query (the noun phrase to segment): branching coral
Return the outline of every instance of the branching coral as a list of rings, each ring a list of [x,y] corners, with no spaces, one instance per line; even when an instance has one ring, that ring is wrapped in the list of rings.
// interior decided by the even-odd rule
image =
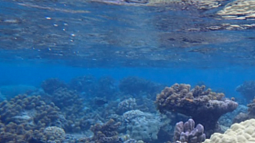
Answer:
[[[162,113],[166,111],[172,111],[184,114],[184,115],[191,116],[195,121],[204,125],[207,135],[209,135],[214,131],[218,130],[217,121],[221,115],[225,114],[225,113],[233,111],[238,105],[237,103],[231,100],[224,98],[225,95],[222,93],[217,93],[213,92],[209,89],[205,90],[205,86],[196,86],[194,89],[190,90],[191,85],[185,84],[175,84],[171,87],[167,87],[159,94],[158,94],[155,102],[158,110]]]

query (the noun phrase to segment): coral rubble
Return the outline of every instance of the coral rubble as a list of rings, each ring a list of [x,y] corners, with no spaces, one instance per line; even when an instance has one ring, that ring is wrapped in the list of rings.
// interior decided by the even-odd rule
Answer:
[[[158,110],[162,113],[166,111],[172,111],[184,114],[185,115],[190,116],[198,123],[202,124],[205,128],[206,133],[208,136],[215,131],[219,129],[217,122],[220,117],[224,114],[232,111],[236,109],[238,105],[237,103],[224,97],[225,95],[222,93],[217,93],[213,92],[209,89],[205,90],[205,86],[197,86],[191,90],[191,86],[188,84],[175,84],[171,87],[167,87],[159,94],[158,94],[155,102]]]

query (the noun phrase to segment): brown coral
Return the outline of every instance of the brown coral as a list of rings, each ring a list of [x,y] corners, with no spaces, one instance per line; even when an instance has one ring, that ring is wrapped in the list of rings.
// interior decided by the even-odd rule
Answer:
[[[231,100],[224,98],[225,95],[223,93],[219,93],[213,92],[209,89],[205,90],[205,86],[197,86],[191,90],[190,88],[191,86],[187,84],[175,84],[171,87],[167,87],[159,94],[158,94],[155,102],[159,111],[163,113],[166,111],[173,111],[181,113],[192,117],[196,122],[204,125],[207,134],[210,135],[213,131],[217,130],[217,121],[221,115],[232,111],[236,108],[238,104]]]
[[[21,143],[24,142],[28,142],[30,139],[35,137],[35,134],[41,130],[44,130],[44,128],[53,124],[58,119],[59,113],[59,108],[55,106],[53,105],[55,104],[47,104],[43,101],[41,101],[41,97],[39,96],[31,96],[29,97],[25,95],[19,95],[9,101],[5,101],[1,103],[0,104],[0,119],[1,125],[0,136],[1,142],[17,142]]]
[[[120,122],[114,123],[116,122],[112,119],[111,119],[103,125],[97,124],[91,127],[91,130],[94,134],[94,136],[86,141],[86,142],[90,143],[88,142],[94,141],[96,143],[120,143],[117,130],[121,123]]]

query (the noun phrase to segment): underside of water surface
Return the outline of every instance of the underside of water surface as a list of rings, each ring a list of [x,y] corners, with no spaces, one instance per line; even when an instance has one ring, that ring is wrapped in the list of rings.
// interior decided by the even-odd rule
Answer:
[[[0,56],[2,61],[31,61],[67,64],[72,66],[89,67],[178,67],[186,66],[206,68],[215,67],[223,67],[226,65],[237,65],[254,66],[254,41],[255,37],[254,26],[254,17],[248,15],[255,11],[248,9],[249,13],[235,13],[228,9],[232,8],[232,11],[238,11],[247,5],[242,5],[235,9],[230,6],[231,1],[225,1],[219,2],[215,7],[204,7],[200,8],[197,3],[173,2],[154,6],[153,3],[149,5],[132,3],[125,3],[121,5],[113,4],[106,0],[102,2],[84,1],[16,1],[12,2],[8,1],[1,1],[0,25],[1,43],[1,54]]]

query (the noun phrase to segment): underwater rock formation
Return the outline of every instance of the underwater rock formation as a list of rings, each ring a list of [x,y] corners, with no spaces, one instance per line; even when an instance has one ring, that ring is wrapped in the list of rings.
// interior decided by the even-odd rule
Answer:
[[[198,123],[202,124],[205,128],[205,132],[208,136],[215,131],[219,130],[217,123],[218,119],[224,114],[232,111],[236,109],[239,104],[223,97],[226,96],[222,93],[217,93],[213,92],[209,89],[205,90],[205,86],[197,86],[190,90],[191,85],[187,84],[175,84],[171,87],[167,87],[159,94],[158,94],[155,102],[157,106],[157,108],[161,113],[165,113],[167,111],[171,111],[181,113],[185,115],[190,116]]]
[[[116,123],[113,119],[111,119],[103,125],[97,124],[91,127],[91,130],[94,134],[92,138],[86,139],[86,143],[94,142],[97,143],[121,143],[121,141],[119,139],[117,130],[121,123],[119,122]]]
[[[60,79],[54,78],[50,78],[52,79],[48,79],[42,82],[41,86],[42,88],[45,92],[46,93],[51,94],[56,90],[59,88],[67,88],[67,86],[64,82],[59,80]]]
[[[203,142],[206,138],[205,134],[204,133],[204,129],[203,125],[199,124],[195,127],[195,123],[193,119],[189,119],[187,122],[183,123],[182,121],[177,123],[176,124],[174,132],[174,141],[178,141],[190,143],[199,143]]]
[[[126,133],[130,135],[131,138],[139,140],[142,140],[146,142],[150,142],[154,140],[157,140],[157,135],[162,125],[159,115],[155,115],[150,113],[146,113],[139,110],[132,110],[125,112],[122,117],[125,124],[126,130],[127,130]]]
[[[252,101],[254,99],[255,95],[255,81],[246,81],[241,85],[239,85],[236,89],[237,92],[240,92],[241,95],[246,98],[248,102]]]

